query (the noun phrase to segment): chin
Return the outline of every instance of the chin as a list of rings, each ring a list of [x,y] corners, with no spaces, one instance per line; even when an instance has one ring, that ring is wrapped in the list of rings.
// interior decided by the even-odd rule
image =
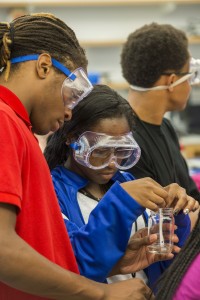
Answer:
[[[41,135],[47,135],[50,131],[51,130],[47,130],[43,128],[38,128],[32,127],[32,131],[34,134]]]

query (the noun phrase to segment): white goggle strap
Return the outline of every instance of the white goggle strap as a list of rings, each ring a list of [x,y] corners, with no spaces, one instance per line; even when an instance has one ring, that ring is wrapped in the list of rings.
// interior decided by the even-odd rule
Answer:
[[[169,87],[174,87],[189,79],[189,78],[193,76],[193,73],[188,73],[190,74],[187,74],[176,81],[172,84],[168,86],[157,86],[150,88],[145,88],[132,85],[130,85],[130,88],[137,91],[144,91],[159,90],[163,90],[171,88]]]

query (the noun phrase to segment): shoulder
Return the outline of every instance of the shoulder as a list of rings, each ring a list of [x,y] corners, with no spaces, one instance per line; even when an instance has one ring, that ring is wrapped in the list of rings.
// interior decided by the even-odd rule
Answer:
[[[172,124],[169,119],[165,118],[164,118],[161,127],[162,125],[162,129],[163,133],[169,136],[177,142],[178,142],[178,138],[175,130]]]

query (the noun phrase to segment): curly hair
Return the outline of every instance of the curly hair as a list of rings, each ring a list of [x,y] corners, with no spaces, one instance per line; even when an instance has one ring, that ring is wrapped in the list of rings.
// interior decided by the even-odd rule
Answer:
[[[72,29],[68,27],[65,23],[51,14],[45,13],[38,13],[36,14],[28,14],[15,19],[10,23],[0,22],[0,69],[4,69],[3,73],[5,74],[5,80],[7,80],[9,76],[11,68],[17,68],[17,64],[11,66],[10,59],[13,58],[30,54],[40,54],[45,52],[49,54],[54,58],[67,66],[71,71],[80,66],[86,69],[88,62],[86,58],[85,52],[81,46],[80,46],[75,34]]]
[[[147,88],[152,87],[154,84],[164,72],[172,70],[178,72],[181,70],[186,63],[189,57],[188,46],[188,40],[184,32],[170,25],[166,24],[161,25],[156,23],[152,23],[139,28],[128,36],[128,38],[123,47],[121,55],[121,64],[123,76],[127,80],[129,84]]]
[[[171,300],[173,297],[178,286],[183,278],[184,275],[194,259],[200,252],[200,214],[197,221],[197,222],[186,243],[171,265],[162,275],[157,283],[158,292],[157,292],[156,296],[156,300]]]
[[[86,97],[73,109],[73,113],[72,118],[69,122],[65,122],[64,126],[60,129],[47,138],[47,145],[44,151],[44,155],[51,170],[58,165],[62,164],[66,161],[69,154],[69,147],[65,144],[70,135],[70,137],[77,139],[84,131],[91,130],[99,121],[103,119],[114,118],[118,118],[125,117],[127,121],[131,131],[134,126],[135,122],[132,109],[128,102],[117,93],[117,92],[105,85],[95,85],[91,93]]]

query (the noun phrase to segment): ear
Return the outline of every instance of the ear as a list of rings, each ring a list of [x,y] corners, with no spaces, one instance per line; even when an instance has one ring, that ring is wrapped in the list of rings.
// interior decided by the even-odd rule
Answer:
[[[51,56],[49,54],[45,53],[44,53],[40,55],[37,61],[36,68],[37,73],[38,75],[41,79],[45,79],[48,75],[52,66]]]
[[[66,106],[65,107],[65,112],[64,113],[65,117],[65,121],[70,121],[72,117],[72,109],[71,109]]]
[[[168,75],[167,84],[169,86],[168,90],[171,92],[173,92],[173,90],[174,88],[170,86],[175,82],[175,79],[176,75],[175,74],[171,74],[169,77]]]
[[[73,137],[69,135],[66,140],[65,144],[68,146],[74,141],[74,138]]]

